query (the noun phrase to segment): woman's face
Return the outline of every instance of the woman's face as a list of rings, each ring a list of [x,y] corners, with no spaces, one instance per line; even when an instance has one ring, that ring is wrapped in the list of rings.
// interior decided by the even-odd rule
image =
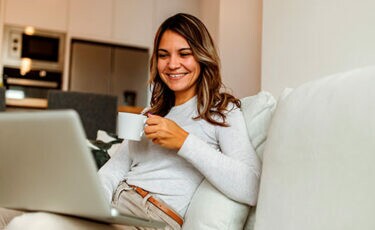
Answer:
[[[172,31],[168,30],[164,32],[161,38],[157,53],[158,57],[157,66],[159,75],[165,84],[175,93],[176,101],[176,105],[184,103],[196,94],[196,83],[200,73],[200,65],[195,59],[191,48],[185,38]]]

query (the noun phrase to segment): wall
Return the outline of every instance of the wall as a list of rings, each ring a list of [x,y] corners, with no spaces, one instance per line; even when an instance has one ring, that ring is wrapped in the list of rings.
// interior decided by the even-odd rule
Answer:
[[[375,6],[375,1],[371,0],[356,1],[352,0],[277,0],[264,0],[263,23],[263,47],[262,70],[262,89],[270,91],[275,95],[279,95],[285,87],[295,87],[304,82],[322,77],[326,75],[368,65],[375,64],[375,16],[374,12]]]
[[[156,31],[162,22],[169,17],[177,13],[183,12],[185,13],[189,13],[198,17],[200,17],[201,13],[200,8],[200,0],[172,0],[174,1],[168,0],[156,0],[154,4],[155,9],[154,10],[154,28],[153,35],[155,35]]]
[[[2,52],[3,46],[2,48],[3,30],[4,13],[4,0],[0,0],[0,88],[3,84],[2,79],[2,65],[3,67],[2,60]]]
[[[219,26],[219,21],[220,1],[218,0],[205,0],[201,1],[201,16],[200,18],[206,26],[210,33],[216,45],[218,46]]]
[[[243,97],[255,94],[260,90],[261,64],[261,36],[262,14],[262,0],[220,0],[219,27],[219,49],[222,62],[222,70],[224,83],[230,88],[237,97]]]

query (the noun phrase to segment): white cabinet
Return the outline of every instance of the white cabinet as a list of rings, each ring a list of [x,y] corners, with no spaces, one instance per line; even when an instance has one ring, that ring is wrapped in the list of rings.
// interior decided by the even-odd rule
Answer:
[[[152,45],[153,27],[153,8],[154,0],[71,0],[69,5],[68,30],[71,36],[75,37],[88,38],[123,44],[139,46],[144,47],[148,47]]]
[[[62,31],[66,31],[67,27],[67,16],[68,0],[6,0],[4,6],[4,23],[9,24],[24,26],[33,26],[37,28],[53,30]]]
[[[93,39],[110,40],[112,36],[112,24],[113,18],[112,14],[113,8],[113,0],[71,0],[68,11],[68,30],[71,36],[93,38]]]
[[[147,48],[152,47],[153,37],[156,29],[165,18],[177,12],[191,12],[196,15],[199,15],[200,0],[112,0],[4,0],[4,23],[22,26],[33,26],[37,28],[67,32],[68,36],[73,37],[123,44]]]
[[[153,29],[153,18],[154,0],[114,0],[113,25],[113,38],[117,41],[127,44],[148,47],[152,46],[154,32]]]

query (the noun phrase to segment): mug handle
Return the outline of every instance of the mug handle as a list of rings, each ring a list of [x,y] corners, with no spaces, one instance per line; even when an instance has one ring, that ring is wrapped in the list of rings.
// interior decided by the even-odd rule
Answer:
[[[143,122],[144,127],[145,127],[146,123],[147,117],[146,117]],[[144,134],[144,128],[141,133],[140,132],[140,136],[141,138]]]

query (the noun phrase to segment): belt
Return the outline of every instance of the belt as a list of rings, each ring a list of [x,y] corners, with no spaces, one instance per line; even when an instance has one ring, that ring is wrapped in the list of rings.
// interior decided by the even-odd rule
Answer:
[[[183,220],[177,213],[154,198],[151,195],[147,200],[162,211],[174,220],[181,226],[182,226],[184,221]],[[132,185],[130,185],[131,187],[135,189],[135,190],[142,198],[146,197],[149,193],[150,192],[146,191],[139,187]]]

